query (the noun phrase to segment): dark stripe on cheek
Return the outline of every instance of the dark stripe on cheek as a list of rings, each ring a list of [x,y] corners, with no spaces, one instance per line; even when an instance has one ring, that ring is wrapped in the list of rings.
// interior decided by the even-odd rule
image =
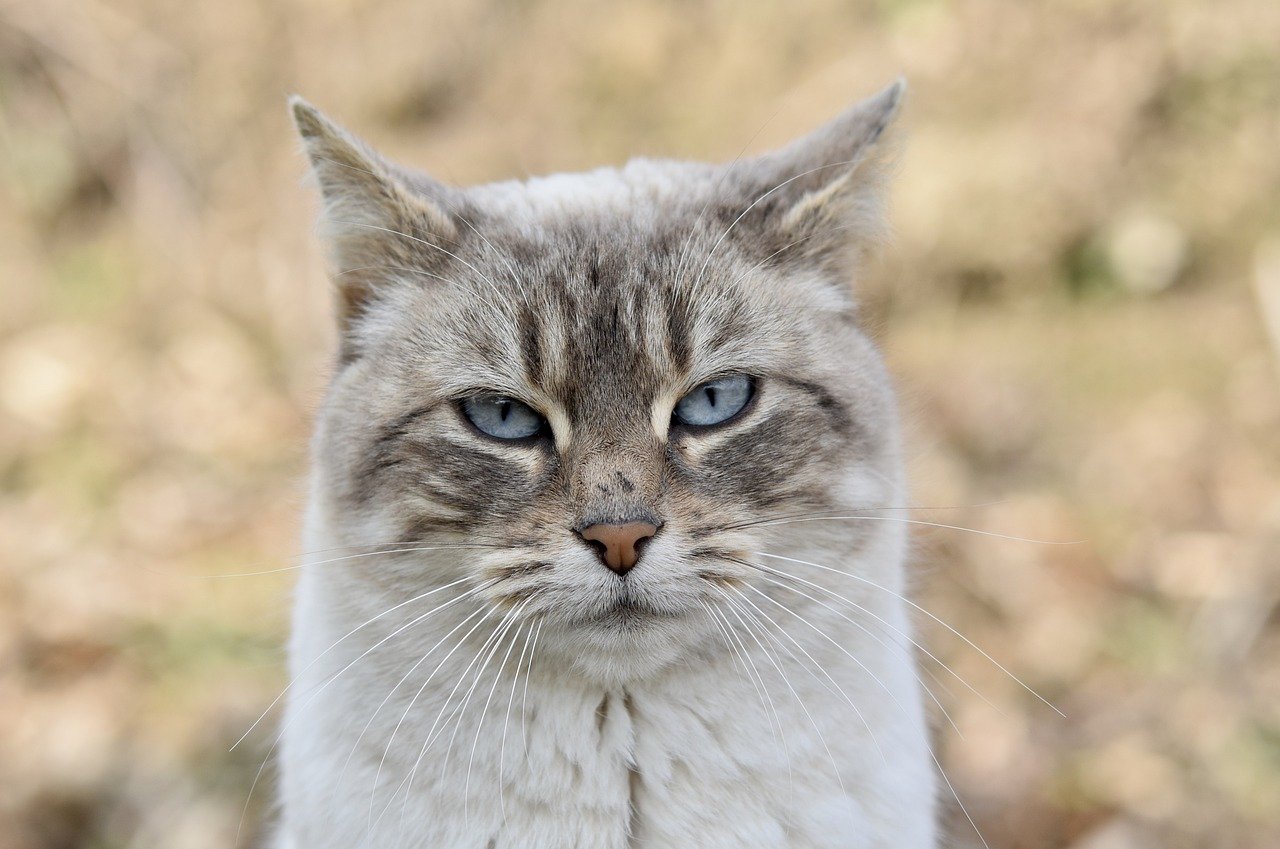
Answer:
[[[516,515],[526,509],[534,496],[533,480],[521,464],[505,459],[497,454],[480,450],[466,444],[443,438],[405,442],[402,448],[407,460],[400,467],[409,471],[408,479],[401,483],[407,489],[420,489],[435,501],[465,515],[476,522],[500,519]]]
[[[452,515],[448,518],[418,517],[412,521],[426,520],[427,528],[411,524],[418,536],[433,527],[437,530],[458,530],[485,522],[514,516],[526,510],[534,497],[535,479],[523,465],[501,456],[500,451],[484,451],[467,443],[438,436],[426,437],[412,433],[414,422],[440,405],[436,403],[410,412],[385,425],[367,451],[367,459],[353,475],[352,499],[359,504],[366,504],[383,491],[389,493],[388,501],[393,504],[404,500],[403,495],[416,495],[434,503]]]
[[[780,381],[809,395],[828,418],[831,427],[843,437],[848,438],[855,436],[855,423],[847,407],[825,388],[816,383],[792,378],[780,377]]]
[[[822,419],[817,414],[791,411],[773,414],[745,431],[733,435],[722,445],[709,452],[700,466],[704,485],[717,492],[729,491],[738,497],[759,507],[767,507],[796,498],[798,493],[812,492],[829,474],[834,446]]]
[[[352,477],[353,486],[350,495],[356,503],[363,504],[368,502],[377,488],[379,480],[388,470],[400,464],[404,458],[397,450],[398,444],[407,437],[414,424],[420,419],[434,411],[441,402],[434,402],[414,409],[392,420],[381,427],[376,438],[367,450],[368,460],[362,464]]]

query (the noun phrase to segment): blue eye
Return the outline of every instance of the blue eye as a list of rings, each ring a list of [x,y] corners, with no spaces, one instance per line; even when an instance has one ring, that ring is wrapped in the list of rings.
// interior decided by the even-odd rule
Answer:
[[[497,439],[516,440],[533,436],[543,429],[545,422],[542,416],[522,402],[500,395],[477,395],[464,399],[461,406],[463,413],[474,426],[483,433]]]
[[[744,409],[754,394],[754,384],[751,378],[745,375],[730,375],[703,384],[686,395],[676,404],[673,415],[676,421],[688,425],[702,427],[714,425],[728,421]]]

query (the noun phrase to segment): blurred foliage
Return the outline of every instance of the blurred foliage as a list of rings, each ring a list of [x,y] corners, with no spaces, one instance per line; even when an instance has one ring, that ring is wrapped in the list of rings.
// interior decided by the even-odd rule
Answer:
[[[893,213],[898,238],[859,286],[904,392],[919,519],[1074,545],[1025,543],[936,528],[917,533],[919,600],[1059,705],[1056,716],[941,626],[921,622],[930,649],[990,700],[990,705],[935,668],[939,695],[964,736],[940,722],[938,745],[949,775],[992,847],[1117,848],[1280,845],[1280,136],[1280,5],[1271,0],[1163,0],[764,2],[641,0],[637,3],[351,0],[177,4],[160,0],[3,0],[0,4],[0,735],[0,848],[199,849],[248,844],[269,813],[269,780],[244,799],[274,734],[264,729],[227,751],[282,685],[289,573],[222,579],[203,577],[282,568],[293,554],[308,425],[330,358],[329,300],[310,226],[315,206],[282,103],[298,90],[402,160],[461,183],[593,166],[639,154],[728,159],[784,141],[903,72],[913,84]],[[956,846],[977,845],[971,829],[953,816]]]

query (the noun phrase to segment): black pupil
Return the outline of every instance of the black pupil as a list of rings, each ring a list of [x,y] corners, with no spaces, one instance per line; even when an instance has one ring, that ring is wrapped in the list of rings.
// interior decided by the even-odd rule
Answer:
[[[500,418],[504,423],[507,420],[513,408],[512,402],[508,400],[499,402],[500,412]]]
[[[704,390],[709,403],[712,407],[716,407],[716,402],[717,388],[708,386]]]

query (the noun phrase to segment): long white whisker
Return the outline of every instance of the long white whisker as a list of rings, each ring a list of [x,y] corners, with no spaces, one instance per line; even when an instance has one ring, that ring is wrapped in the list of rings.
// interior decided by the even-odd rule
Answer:
[[[945,669],[971,692],[989,705],[1003,716],[1004,712],[996,705],[944,662],[907,633],[864,606],[828,588],[787,572],[760,564],[747,564],[767,574],[777,575],[792,581],[802,583],[843,602],[871,617],[891,631],[908,641],[912,646]],[[834,611],[847,621],[870,634],[866,627],[838,611]],[[794,592],[804,593],[784,584],[778,584]]]
[[[780,716],[759,671],[745,650],[745,646],[733,631],[726,617],[722,620],[722,615],[708,602],[702,601],[703,605],[724,636],[727,644],[734,653],[761,701],[761,705],[772,732],[788,766],[789,781],[794,795],[794,778],[789,747],[785,743]]]
[[[961,809],[965,816],[966,817],[986,849],[990,849],[985,838],[978,827],[966,808],[945,772],[939,760],[934,753],[930,744],[926,741],[926,748],[932,761],[946,784],[953,798]],[[868,673],[872,675],[872,677],[880,686],[900,708],[903,708],[902,704],[897,698],[878,678],[868,670]],[[783,609],[786,609],[794,615],[795,615],[819,633],[826,637],[830,640],[830,638],[810,623],[808,623],[805,619],[794,612],[783,606]],[[776,604],[782,605],[778,602],[756,588],[750,587],[756,592],[762,595],[772,601]],[[857,663],[861,666],[862,665],[859,661],[846,651],[845,650],[845,654],[850,656]],[[843,651],[843,647],[839,646],[839,644],[832,640],[833,644],[834,644]],[[877,749],[881,751],[882,759],[883,757],[883,752],[879,746],[877,742],[876,744]],[[744,600],[747,600],[749,604],[749,602],[744,595]],[[952,726],[954,727],[954,722],[951,722]],[[873,736],[873,742],[875,742],[874,734]],[[846,701],[848,701],[848,697],[846,696]],[[950,722],[950,718],[948,714],[948,719]],[[870,728],[868,725],[868,729],[870,732]],[[778,627],[775,622],[775,627]],[[763,611],[761,611],[761,612],[763,616]],[[921,683],[923,687],[923,682],[921,682]],[[935,698],[935,704],[937,701]],[[941,705],[939,702],[939,708]],[[927,686],[925,689],[928,690]],[[756,605],[751,605],[754,607]],[[855,711],[857,710],[855,706]],[[840,691],[843,693],[843,690]],[[849,703],[852,705],[852,702]],[[799,645],[797,642],[797,646]],[[865,665],[863,668],[865,669]],[[859,714],[861,716],[860,711]],[[945,708],[944,713],[945,715]],[[864,722],[865,725],[865,719]]]
[[[392,794],[374,826],[378,824],[389,809],[401,787],[406,788],[401,813],[402,827],[417,770],[423,758],[435,740],[442,735],[450,720],[457,718],[454,734],[450,739],[450,750],[464,711],[488,663],[522,610],[529,602],[527,600],[503,616],[494,630],[482,644],[476,655],[459,676],[457,683],[446,698],[440,712],[432,725],[409,774]],[[482,655],[484,660],[475,675],[463,701],[446,718],[445,713],[458,690]],[[448,750],[442,766],[442,776],[447,768]],[[433,734],[438,726],[440,731]]]
[[[980,830],[977,826],[975,821],[973,820],[963,802],[955,789],[936,755],[933,751],[931,745],[930,746],[926,740],[926,748],[932,761],[946,784],[953,798],[961,809],[967,819],[982,843],[985,849],[990,849],[984,836]],[[891,699],[901,708],[902,706],[900,701],[896,697],[877,677],[872,674],[872,678],[888,693]],[[826,635],[802,617],[800,617],[793,611],[788,611],[795,615],[807,624],[810,624],[810,627],[814,627],[816,631],[829,639],[831,639]],[[776,604],[782,605],[784,609],[790,610],[778,602],[756,588],[752,587],[753,590],[774,602]],[[859,661],[846,651],[845,653],[851,657],[857,663],[861,666],[862,665]],[[834,644],[843,651],[843,647],[840,647],[839,644],[832,640],[833,644]],[[794,588],[787,588],[793,590],[794,592]],[[775,584],[780,582],[774,581]],[[876,748],[879,748],[878,743]],[[873,612],[871,615],[875,615]],[[923,687],[923,682],[921,682],[921,683]],[[948,715],[948,721],[950,718]],[[939,704],[940,708],[942,706]],[[951,724],[954,726],[954,723]],[[874,743],[874,736],[873,741]],[[945,708],[944,711],[945,714]]]
[[[459,281],[421,269],[404,266],[381,264],[355,267],[339,272],[336,276],[354,273],[359,271],[382,270],[398,271],[422,276],[434,279],[453,285],[462,285]]]
[[[755,632],[739,613],[739,607],[728,593],[720,590],[727,604],[727,608],[736,618],[773,666],[816,732],[830,761],[833,771],[841,790],[845,792],[843,780],[833,754],[820,727],[799,695],[775,657],[760,641]]]
[[[543,622],[539,621],[537,625],[529,655],[529,663],[526,673],[522,696],[521,723],[522,742],[525,756],[526,767],[531,768],[528,749],[527,728],[527,713],[528,691],[536,649],[542,628]]]
[[[820,236],[827,236],[834,233],[860,226],[860,224],[850,224],[831,228],[799,238],[788,243],[782,247],[772,252],[733,280],[727,288],[731,289],[751,274],[766,264],[776,256],[791,248]]]
[[[370,624],[404,606],[470,580],[465,577],[399,603],[349,631],[309,662],[286,686],[231,747],[229,751],[233,750],[245,740],[307,671],[341,643]]]
[[[377,707],[366,723],[351,750],[335,783],[335,787],[340,786],[346,770],[360,743],[368,731],[377,715],[399,688],[428,658],[437,649],[450,637],[477,616],[481,616],[491,612],[490,608],[481,607],[468,615],[447,633],[421,656],[397,683]],[[401,722],[412,708],[413,702],[422,691],[421,687],[401,718]],[[423,685],[423,689],[441,667],[437,666],[428,676]],[[400,726],[398,721],[391,737],[392,741]],[[459,640],[460,646],[471,632],[470,631]],[[473,629],[478,628],[481,623],[477,622]],[[375,786],[378,779],[375,778]],[[388,748],[391,742],[389,739]]]
[[[705,216],[707,211],[718,196],[724,184],[742,159],[746,151],[764,129],[778,113],[777,109],[755,132],[742,147],[729,166],[722,171],[720,176],[702,207],[683,243],[675,275],[677,289],[683,278],[687,253],[699,225]]]
[[[876,749],[886,766],[888,762],[871,726],[858,706],[828,671],[790,634],[740,590],[734,587],[730,587],[741,599],[791,642],[826,678],[855,713],[866,729]],[[888,693],[888,688],[863,664],[846,651],[848,656]],[[825,633],[794,611],[789,611],[819,634],[830,639]],[[789,648],[779,642],[780,647],[802,668],[806,668]],[[752,589],[769,599],[768,595],[753,587]],[[762,633],[770,634],[768,629],[761,626]],[[836,641],[830,640],[833,644],[842,649]],[[785,609],[784,605],[770,598]]]
[[[512,684],[507,708],[504,717],[503,729],[500,748],[498,771],[500,809],[504,825],[506,821],[505,806],[505,750],[509,723],[519,678],[536,624],[531,623],[529,629],[525,633],[522,649],[517,661],[515,672],[512,678]]]
[[[1024,689],[1065,719],[1065,714],[973,642],[949,624],[903,595],[885,587],[867,578],[827,566],[793,558],[761,552],[754,552],[757,555],[815,567],[846,576],[887,593],[902,601],[944,627],[971,647]]]
[[[738,215],[719,238],[708,253],[706,258],[695,280],[695,284],[702,279],[706,269],[719,247],[741,220],[754,208],[772,194],[792,182],[815,172],[834,167],[857,164],[861,159],[856,159],[827,164],[810,169],[795,175],[779,183],[759,196]]]
[[[380,640],[336,673],[325,680],[318,688],[311,692],[295,714],[283,724],[256,773],[247,795],[238,830],[242,829],[250,800],[268,761],[293,723],[320,694],[340,676],[373,651],[407,629],[445,608],[492,585],[491,582],[473,588],[425,613],[418,616]],[[404,605],[469,579],[456,581],[403,602],[385,611],[349,632],[311,661],[290,683],[271,705],[276,703],[293,684],[324,655],[357,631],[383,616]],[[265,717],[265,713],[254,723],[254,727]],[[253,730],[252,726],[236,745]]]
[[[1086,540],[1071,540],[1065,541],[1045,540],[1022,537],[943,523],[891,516],[844,515],[846,516],[814,516],[790,519],[767,520],[751,524],[749,527],[757,528],[805,522],[849,520],[895,522],[912,525],[954,530],[1004,540],[1044,545],[1080,545]]]
[[[529,604],[527,600],[518,607],[512,611],[507,621],[500,626],[501,632],[490,649],[485,659],[477,671],[470,687],[459,709],[441,767],[441,776],[446,775],[453,744],[461,727],[464,712],[486,669],[500,647],[502,641],[515,625],[517,618],[523,607]]]
[[[453,215],[461,221],[477,235],[503,263],[511,275],[511,281],[514,287],[520,288],[522,282],[520,277],[516,270],[505,253],[499,251],[489,239],[466,218],[455,211]]]
[[[768,573],[762,572],[762,578],[790,592],[796,593],[828,610],[859,629],[885,649],[893,650],[888,643],[868,628],[820,599],[815,598],[801,590],[770,577]],[[759,589],[748,585],[748,588],[790,613],[815,630],[848,656],[859,666],[868,672],[893,699],[893,695],[861,661],[803,617]],[[958,735],[963,737],[950,714],[918,674],[913,671],[914,676],[922,688],[929,696]]]
[[[465,548],[470,549],[497,549],[501,546],[479,545],[469,545],[457,544],[389,549],[325,559],[317,561],[310,561],[296,565],[261,571],[251,572],[203,575],[198,577],[214,579],[251,577],[293,571],[314,566],[318,566],[384,555]]]
[[[371,788],[369,809],[370,833],[373,827],[373,809],[381,774],[395,738],[399,730],[419,698],[429,685],[434,676],[448,661],[456,651],[462,647],[474,632],[497,611],[491,607],[486,607],[484,616],[469,629],[440,661],[420,686],[404,711],[389,737],[381,759]],[[497,631],[496,627],[494,632],[488,635],[476,655],[477,660]],[[459,678],[459,684],[471,666],[470,664]],[[499,628],[505,619],[499,619]],[[392,793],[391,800],[395,798],[396,793]],[[447,706],[449,699],[447,698],[444,705]]]
[[[483,727],[483,723],[494,694],[502,678],[502,674],[510,657],[525,623],[521,622],[513,633],[511,641],[495,675],[495,680],[484,703],[477,721],[477,727],[469,757],[466,775],[464,782],[464,824],[469,823],[469,794],[470,778],[477,748]],[[513,678],[513,693],[514,691],[514,676]],[[501,784],[501,774],[498,780]]]

